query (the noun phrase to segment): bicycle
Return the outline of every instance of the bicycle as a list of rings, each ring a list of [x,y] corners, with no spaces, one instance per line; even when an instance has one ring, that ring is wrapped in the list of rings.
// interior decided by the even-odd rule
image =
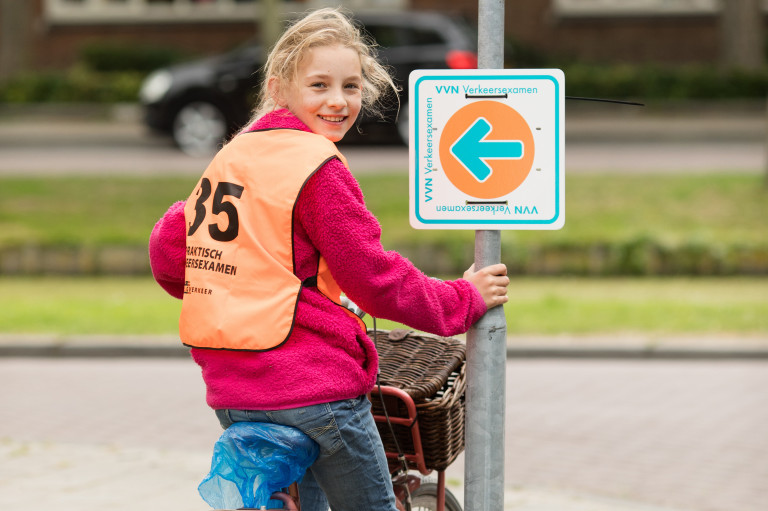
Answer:
[[[405,391],[395,387],[379,384],[367,396],[374,406],[372,410],[373,417],[378,426],[384,444],[396,500],[397,510],[402,511],[462,511],[462,507],[456,498],[446,486],[445,469],[453,460],[460,450],[453,448],[449,449],[444,443],[436,443],[433,438],[428,442],[432,459],[430,461],[442,470],[430,469],[422,440],[418,408],[413,398]],[[273,493],[271,498],[282,503],[284,510],[301,511],[298,483],[294,482],[287,487]],[[295,428],[286,427],[294,437],[292,441],[281,441],[278,448],[288,455],[304,442],[315,443]],[[451,457],[435,462],[435,450],[443,454],[452,453]],[[433,472],[437,472],[437,482],[425,481],[422,476],[428,476]],[[246,423],[253,428],[267,428],[272,425],[258,423]],[[463,394],[462,386],[454,394],[454,399],[459,400]],[[298,471],[302,472],[314,461],[313,457]],[[458,379],[463,380],[463,352],[461,368]],[[401,362],[393,357],[388,361],[399,366]],[[400,333],[399,340],[408,335]],[[459,447],[463,451],[463,440]],[[401,434],[396,435],[396,427]]]
[[[369,395],[369,399],[381,399],[384,415],[374,414],[374,420],[380,424],[405,426],[410,429],[412,436],[413,453],[386,451],[398,510],[403,511],[462,511],[462,507],[456,498],[446,486],[444,471],[437,471],[437,482],[426,482],[419,476],[412,473],[416,471],[425,477],[434,471],[426,466],[418,420],[418,411],[412,398],[405,392],[397,388],[388,386],[378,386]],[[286,488],[272,494],[271,498],[282,503],[285,511],[301,511],[300,498],[297,481]],[[408,411],[407,417],[392,417],[387,413],[387,409],[394,409],[397,405],[398,400]],[[258,428],[262,423],[250,423],[254,428]],[[390,401],[384,405],[385,399]]]

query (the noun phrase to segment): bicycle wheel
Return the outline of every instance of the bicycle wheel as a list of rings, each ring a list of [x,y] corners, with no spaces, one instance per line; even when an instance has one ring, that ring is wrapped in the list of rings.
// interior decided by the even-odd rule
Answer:
[[[437,484],[433,483],[425,483],[411,494],[412,500],[412,511],[437,511]],[[462,511],[462,508],[455,496],[447,489],[445,491],[445,511]]]

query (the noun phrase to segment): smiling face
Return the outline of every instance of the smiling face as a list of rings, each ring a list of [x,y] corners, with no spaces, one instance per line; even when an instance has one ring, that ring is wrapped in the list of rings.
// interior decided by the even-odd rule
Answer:
[[[290,84],[280,84],[276,78],[270,81],[270,89],[278,105],[288,109],[310,128],[312,132],[322,135],[334,142],[339,142],[353,125],[361,109],[363,80],[359,54],[353,49],[338,45],[316,47],[309,49],[299,64],[296,75]]]

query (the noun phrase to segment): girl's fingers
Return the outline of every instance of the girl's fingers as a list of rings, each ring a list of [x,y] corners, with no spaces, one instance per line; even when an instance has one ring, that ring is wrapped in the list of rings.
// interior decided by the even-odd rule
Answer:
[[[497,263],[485,267],[481,270],[486,272],[491,275],[503,276],[507,276],[507,268],[505,264],[501,263]]]

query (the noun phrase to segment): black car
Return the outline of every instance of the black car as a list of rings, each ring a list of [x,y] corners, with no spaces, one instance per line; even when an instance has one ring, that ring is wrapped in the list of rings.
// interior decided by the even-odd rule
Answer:
[[[141,89],[140,99],[145,111],[145,122],[152,129],[172,136],[176,144],[187,153],[195,155],[211,155],[226,137],[233,133],[248,120],[261,82],[260,69],[265,57],[259,44],[246,44],[237,50],[218,56],[157,70],[147,77]],[[377,42],[379,59],[393,69],[396,82],[401,88],[399,115],[396,100],[386,113],[385,120],[364,118],[360,120],[361,134],[351,129],[344,142],[408,142],[408,77],[411,71],[419,69],[472,68],[477,66],[476,37],[462,20],[437,12],[405,12],[394,14],[360,15],[355,17]]]

